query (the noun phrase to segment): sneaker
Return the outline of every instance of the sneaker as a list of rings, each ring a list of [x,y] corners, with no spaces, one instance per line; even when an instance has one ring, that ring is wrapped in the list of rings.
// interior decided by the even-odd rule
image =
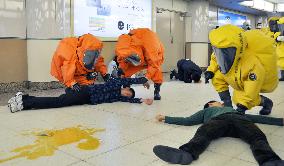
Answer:
[[[8,102],[8,106],[12,114],[13,113],[17,112],[17,104],[16,99],[17,98],[13,97],[11,98],[10,98]]]
[[[11,113],[13,113],[23,110],[23,103],[22,98],[23,94],[22,92],[18,92],[15,96],[10,99],[9,98],[8,104],[9,110],[10,108]]]

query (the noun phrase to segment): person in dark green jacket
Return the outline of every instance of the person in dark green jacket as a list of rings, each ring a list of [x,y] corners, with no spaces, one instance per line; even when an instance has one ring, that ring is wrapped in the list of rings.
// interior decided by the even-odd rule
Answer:
[[[241,139],[249,144],[255,158],[260,166],[284,166],[284,162],[272,149],[269,144],[265,135],[254,123],[270,124],[271,125],[283,126],[283,118],[275,118],[266,116],[242,114],[230,107],[225,107],[220,102],[210,101],[204,105],[204,109],[196,113],[189,117],[184,118],[182,117],[171,117],[157,114],[156,119],[161,122],[164,121],[165,123],[189,126],[203,124],[197,131],[192,139],[187,143],[177,148],[179,149],[161,145],[158,145],[153,148],[153,152],[161,159],[169,163],[186,165],[190,164],[193,160],[197,160],[199,156],[208,146],[212,140],[222,137],[232,137]]]

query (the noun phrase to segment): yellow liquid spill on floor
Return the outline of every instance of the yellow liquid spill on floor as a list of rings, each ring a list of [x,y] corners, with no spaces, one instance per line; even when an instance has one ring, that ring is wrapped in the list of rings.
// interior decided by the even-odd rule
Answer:
[[[92,135],[96,132],[104,131],[104,129],[96,129],[84,128],[81,126],[76,126],[78,127],[64,128],[66,129],[56,130],[48,130],[41,132],[33,132],[32,134],[36,136],[37,138],[32,145],[28,145],[16,148],[11,151],[12,152],[17,153],[17,154],[11,157],[3,159],[0,159],[0,163],[1,163],[15,159],[20,158],[26,158],[32,160],[45,156],[52,156],[57,149],[61,146],[81,141],[77,146],[79,149],[88,150],[93,150],[99,147],[100,143],[98,139],[93,137]]]

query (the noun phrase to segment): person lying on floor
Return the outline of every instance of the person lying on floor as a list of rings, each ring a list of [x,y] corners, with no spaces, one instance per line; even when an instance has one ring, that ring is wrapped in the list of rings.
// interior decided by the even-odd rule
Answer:
[[[283,126],[283,118],[276,118],[257,115],[246,115],[239,113],[231,107],[225,107],[219,102],[211,101],[205,104],[204,109],[187,118],[179,117],[171,117],[157,114],[156,119],[161,122],[164,121],[165,123],[189,126],[201,124],[203,123],[203,125],[199,127],[193,138],[187,143],[177,148],[179,149],[161,145],[158,145],[153,148],[153,152],[161,159],[172,164],[179,164],[186,165],[190,164],[193,160],[197,160],[200,154],[207,148],[211,141],[221,137],[232,137],[241,139],[249,144],[255,158],[260,166],[284,166],[284,162],[272,149],[269,144],[265,135],[254,123],[270,124],[271,125]]]
[[[130,88],[130,85],[135,84],[143,84],[145,88],[149,89],[149,85],[148,80],[144,77],[139,78],[112,78],[107,82],[103,84],[97,84],[82,86],[80,87],[80,91],[77,91],[70,88],[66,89],[64,94],[63,94],[58,97],[37,97],[33,96],[25,95],[21,92],[19,92],[7,102],[11,112],[14,113],[22,110],[37,109],[57,108],[62,107],[76,105],[91,104],[96,105],[96,104],[117,102],[119,101],[123,102],[138,103],[144,103],[148,105],[151,105],[153,101],[152,99],[147,99],[135,98],[135,93],[134,89]],[[122,89],[122,86],[127,87]]]

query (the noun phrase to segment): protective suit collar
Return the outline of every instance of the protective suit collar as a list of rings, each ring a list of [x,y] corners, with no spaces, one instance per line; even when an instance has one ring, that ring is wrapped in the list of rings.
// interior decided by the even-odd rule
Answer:
[[[219,65],[219,70],[220,68],[221,73],[225,74],[229,72],[232,67],[233,66],[236,55],[236,50],[238,50],[234,47],[224,48],[219,48],[213,47],[214,53],[216,57],[218,65]]]
[[[81,66],[85,69],[83,70],[92,70],[92,67],[90,67],[91,63],[90,65],[89,62],[86,61],[85,63],[89,65],[85,66],[84,62],[84,60],[83,60],[85,56],[87,51],[96,51],[96,49],[99,53],[101,51],[103,47],[103,43],[98,39],[94,36],[90,34],[86,34],[81,36],[80,36],[77,41],[77,57]],[[86,54],[90,54],[92,53],[88,53]]]

